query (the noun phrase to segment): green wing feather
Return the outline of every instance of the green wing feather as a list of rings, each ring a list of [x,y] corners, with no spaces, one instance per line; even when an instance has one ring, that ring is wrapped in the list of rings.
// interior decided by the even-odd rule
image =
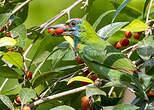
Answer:
[[[91,42],[86,45],[83,45],[83,43],[80,50],[79,48],[79,54],[84,61],[85,62],[89,62],[89,63],[91,62],[95,64],[97,63],[98,64],[101,66],[103,66],[109,68],[115,69],[120,71],[132,74],[136,69],[134,64],[127,58],[118,50],[116,49],[107,42],[102,40],[96,40]]]

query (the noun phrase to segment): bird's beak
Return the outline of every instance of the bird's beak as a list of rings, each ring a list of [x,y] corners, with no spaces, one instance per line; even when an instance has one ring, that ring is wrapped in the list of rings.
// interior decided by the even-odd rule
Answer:
[[[75,30],[71,28],[70,28],[68,24],[56,24],[58,25],[53,25],[47,28],[50,29],[51,29],[51,28],[55,30],[54,34],[52,35],[55,36],[71,36],[73,31]]]

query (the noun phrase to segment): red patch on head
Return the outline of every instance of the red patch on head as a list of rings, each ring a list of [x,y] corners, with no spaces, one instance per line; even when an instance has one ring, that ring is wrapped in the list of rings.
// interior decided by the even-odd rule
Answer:
[[[81,18],[72,18],[75,19],[81,20]]]

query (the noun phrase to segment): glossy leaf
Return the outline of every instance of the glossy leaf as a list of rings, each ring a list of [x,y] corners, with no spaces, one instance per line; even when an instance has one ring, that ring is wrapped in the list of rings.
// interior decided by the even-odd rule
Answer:
[[[11,13],[3,13],[5,14],[0,14],[0,28],[1,30],[2,26],[5,26],[3,25],[7,22],[11,15]]]
[[[143,18],[144,18],[145,12],[148,5],[150,1],[151,0],[146,0],[144,4],[143,14]]]
[[[103,87],[103,88],[108,87],[113,87],[111,86],[118,87],[128,87],[123,83],[121,82],[123,81],[120,81],[116,80],[118,81],[113,81],[106,83]]]
[[[76,76],[72,78],[68,81],[67,85],[68,85],[73,82],[75,81],[79,81],[91,83],[94,83],[92,80],[86,77],[80,76]]]
[[[148,60],[151,56],[151,55],[154,51],[154,45],[153,44],[154,40],[154,36],[150,36],[143,39],[143,40],[138,43],[138,46],[137,51],[140,57],[144,60]]]
[[[21,104],[23,105],[27,103],[29,100],[30,102],[30,99],[35,97],[36,95],[35,91],[33,89],[27,88],[22,88],[19,92],[19,96],[21,100]]]
[[[98,36],[106,40],[111,36],[118,31],[124,26],[129,23],[127,22],[115,22],[117,23],[110,24],[106,26],[105,26],[98,31],[97,34]]]
[[[6,66],[0,66],[0,77],[7,78],[17,78],[18,79],[23,77],[21,76],[17,73],[17,72],[10,68]]]
[[[15,110],[13,104],[9,98],[9,97],[4,95],[0,95],[0,98],[3,103],[9,108],[12,110]]]
[[[137,19],[136,19],[133,21],[128,25],[122,29],[120,30],[125,31],[137,32],[141,32],[146,30],[150,27],[141,21]]]
[[[8,62],[20,68],[23,68],[23,59],[20,53],[14,52],[9,52],[5,53],[2,53],[3,57],[2,58]]]
[[[151,67],[154,66],[154,58],[152,58],[150,59],[145,61],[142,67],[151,66]]]
[[[120,105],[106,107],[103,107],[103,110],[136,110],[138,107],[134,105],[128,104],[118,104]]]
[[[142,13],[135,8],[127,5],[128,6],[124,6],[126,7],[122,10],[121,11],[120,13],[126,14],[131,17],[136,18],[139,16],[141,16]],[[115,8],[118,8],[120,5],[120,3],[116,2],[114,2],[112,3]]]
[[[130,1],[131,0],[126,0],[124,1],[123,1],[121,5],[117,8],[116,12],[113,17],[112,22],[112,24],[119,13]]]
[[[66,105],[61,105],[63,106],[58,106],[51,109],[49,110],[75,110],[75,109],[71,107]]]
[[[52,71],[50,72],[46,72],[42,73],[36,77],[34,78],[33,83],[33,87],[35,87],[50,79],[52,79],[56,77],[57,76],[63,72],[56,72]]]
[[[110,13],[116,11],[114,10],[110,10],[108,11],[107,11],[98,17],[96,21],[95,21],[93,25],[93,29],[96,30],[97,27],[100,23],[103,18],[104,17]]]
[[[16,37],[18,36],[17,41],[17,45],[23,48],[25,48],[26,38],[27,31],[25,26],[26,25],[22,24],[18,26],[17,27],[10,31],[11,32],[11,36]]]
[[[106,96],[106,93],[94,85],[89,85],[91,86],[87,86],[86,89],[86,96],[89,97],[95,95],[102,95]]]
[[[7,46],[15,46],[16,44],[16,40],[12,39],[14,38],[6,37],[4,37],[0,39],[0,47]]]

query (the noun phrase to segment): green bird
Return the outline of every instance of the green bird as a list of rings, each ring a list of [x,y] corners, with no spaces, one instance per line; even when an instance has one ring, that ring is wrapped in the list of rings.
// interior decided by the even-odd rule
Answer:
[[[132,74],[136,71],[136,67],[135,66],[131,61],[130,59],[129,59],[118,50],[112,46],[109,42],[103,40],[97,35],[95,31],[89,23],[83,19],[75,18],[76,19],[71,19],[67,20],[65,24],[64,24],[55,25],[48,28],[56,28],[54,29],[60,28],[64,30],[65,31],[60,31],[62,32],[57,34],[60,35],[64,35],[62,36],[68,35],[72,37],[74,41],[74,47],[77,53],[81,58],[84,63],[93,71],[97,74],[101,74],[107,78],[109,78],[109,74],[112,73],[112,74],[115,73],[119,72],[120,73],[125,73]]]

